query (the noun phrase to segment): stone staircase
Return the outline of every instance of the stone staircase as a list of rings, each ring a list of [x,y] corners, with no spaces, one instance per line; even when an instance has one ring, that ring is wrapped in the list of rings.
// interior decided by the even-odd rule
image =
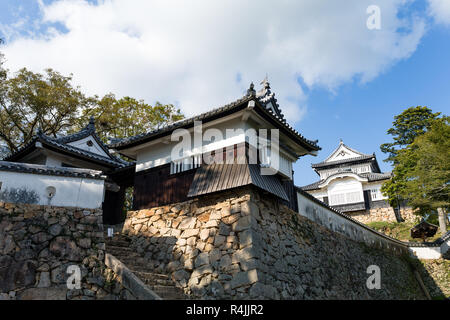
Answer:
[[[160,296],[164,300],[184,300],[189,298],[184,293],[182,289],[175,286],[174,282],[170,279],[168,275],[157,273],[154,270],[154,264],[143,257],[131,248],[131,239],[124,235],[115,232],[113,237],[106,237],[106,252],[114,256],[124,264],[142,281],[154,292]]]

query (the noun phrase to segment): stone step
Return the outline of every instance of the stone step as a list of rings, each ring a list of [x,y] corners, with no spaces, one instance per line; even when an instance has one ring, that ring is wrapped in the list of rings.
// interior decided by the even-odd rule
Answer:
[[[109,252],[114,252],[120,254],[129,255],[141,256],[130,248],[126,247],[123,247],[114,245],[106,244],[106,251]]]
[[[182,289],[178,288],[174,286],[168,286],[154,285],[148,287],[164,299],[166,300],[170,300],[187,299],[187,298]]]
[[[107,240],[105,241],[106,245],[117,246],[117,247],[130,248],[131,244],[131,242],[122,241],[118,240]]]
[[[119,246],[128,247],[130,246],[131,242],[131,240],[118,237],[108,238],[107,236],[105,239],[105,242],[111,244]]]
[[[151,264],[144,258],[137,256],[136,257],[132,256],[122,255],[118,255],[120,256],[115,256],[130,269],[139,268],[144,268],[145,272],[151,271],[153,269]]]
[[[169,279],[167,275],[164,275],[146,272],[132,272],[137,276],[145,283],[149,286],[159,285],[164,286],[174,286],[174,285],[173,281]]]
[[[182,289],[178,288],[168,275],[159,273],[159,265],[157,261],[148,259],[139,254],[131,248],[131,239],[123,235],[115,233],[113,238],[106,238],[106,252],[112,254],[124,264],[139,278],[151,289],[162,298],[166,300],[184,300],[188,298]]]

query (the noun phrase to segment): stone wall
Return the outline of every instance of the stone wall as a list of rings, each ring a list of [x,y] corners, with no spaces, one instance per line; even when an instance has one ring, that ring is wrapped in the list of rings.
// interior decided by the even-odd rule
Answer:
[[[238,191],[221,193],[216,195],[167,206],[129,212],[123,231],[133,238],[132,246],[150,261],[156,271],[169,274],[176,283],[194,298],[255,299],[420,299],[424,297],[408,263],[398,254],[369,247],[317,224],[284,206],[280,206],[276,200],[251,188],[243,188]],[[369,265],[378,265],[381,271],[381,290],[369,290],[366,286]]]
[[[86,209],[5,203],[0,202],[0,299],[108,299],[129,298],[130,296],[117,282],[113,273],[105,267],[104,262],[105,246],[103,234],[102,211],[98,209]],[[68,269],[73,264],[80,268],[82,280],[80,289],[68,289],[66,282],[71,273],[67,273]]]
[[[358,221],[363,223],[378,222],[380,221],[385,222],[397,222],[394,211],[392,207],[385,207],[383,208],[373,208],[369,210],[355,212],[353,213],[349,212],[348,215]],[[412,208],[405,207],[407,208],[400,208],[400,213],[403,219],[407,222],[416,222],[418,219],[417,215],[414,214]]]

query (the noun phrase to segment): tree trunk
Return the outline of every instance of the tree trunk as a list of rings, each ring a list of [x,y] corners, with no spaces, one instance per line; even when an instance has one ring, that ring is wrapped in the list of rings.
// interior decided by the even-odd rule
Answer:
[[[439,227],[441,234],[445,234],[446,232],[446,217],[445,210],[442,208],[438,208],[437,211],[438,211]]]

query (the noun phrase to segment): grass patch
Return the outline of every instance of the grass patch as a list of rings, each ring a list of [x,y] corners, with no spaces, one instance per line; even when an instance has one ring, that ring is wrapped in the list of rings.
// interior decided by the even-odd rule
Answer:
[[[422,242],[422,239],[415,239],[410,236],[410,229],[417,224],[416,223],[400,222],[401,223],[395,222],[383,222],[377,221],[379,222],[371,222],[367,224],[369,227],[374,229],[396,239],[404,241],[415,242]],[[441,235],[439,231],[434,236],[426,239],[427,242],[432,242],[438,239]],[[450,230],[450,226],[448,226],[446,230]]]

